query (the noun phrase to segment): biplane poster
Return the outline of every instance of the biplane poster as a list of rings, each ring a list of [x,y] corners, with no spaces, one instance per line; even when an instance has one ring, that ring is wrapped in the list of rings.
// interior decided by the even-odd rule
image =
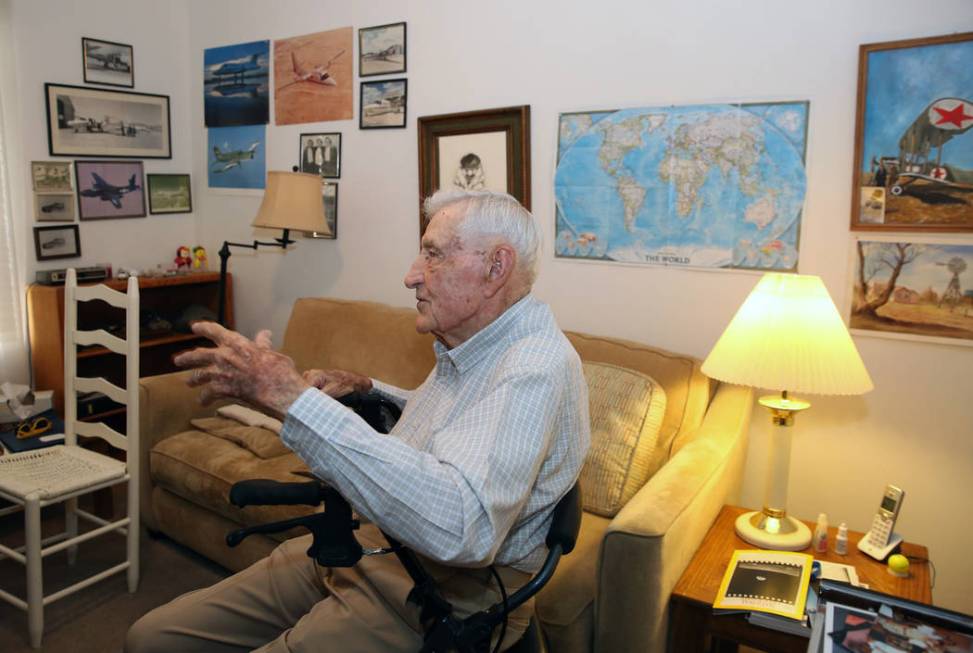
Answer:
[[[809,104],[805,101],[786,102],[673,106],[560,114],[555,180],[557,257],[686,267],[731,268],[788,271],[797,269],[800,228],[806,185],[805,158]]]
[[[206,127],[219,127],[264,124],[269,122],[269,63],[270,59],[269,40],[204,49],[204,119]]]
[[[917,237],[875,236],[871,238],[860,238],[853,245],[853,282],[849,326],[853,333],[923,340],[952,344],[973,345],[973,245],[939,242]]]
[[[852,212],[852,229],[878,229],[954,231],[973,230],[973,64],[973,33],[952,36],[864,45],[860,52],[858,123],[856,137],[855,195]]]
[[[274,44],[275,123],[281,125],[352,119],[353,114],[353,28],[347,27],[278,40]]]

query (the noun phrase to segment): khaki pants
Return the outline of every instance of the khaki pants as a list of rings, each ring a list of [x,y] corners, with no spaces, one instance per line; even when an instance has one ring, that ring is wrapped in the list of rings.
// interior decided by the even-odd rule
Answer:
[[[260,651],[265,652],[414,653],[422,647],[422,632],[418,620],[418,609],[405,601],[414,585],[394,554],[365,557],[352,568],[322,568],[306,555],[311,535],[287,540],[260,562],[208,588],[192,591],[150,612],[134,624],[126,636],[126,653],[167,653]],[[499,590],[488,569],[468,569],[445,567],[422,558],[423,566],[434,579],[457,616],[465,617],[500,600]],[[509,616],[503,648],[510,646],[523,634],[533,607],[531,601]],[[497,568],[509,595],[529,580],[528,574],[509,568]],[[356,536],[365,548],[388,545],[373,525],[364,525]]]

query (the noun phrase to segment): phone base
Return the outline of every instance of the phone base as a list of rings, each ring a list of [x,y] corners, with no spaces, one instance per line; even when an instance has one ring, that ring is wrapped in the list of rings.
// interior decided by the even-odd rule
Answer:
[[[809,546],[811,539],[810,529],[803,523],[789,516],[778,519],[772,518],[760,511],[753,511],[739,516],[735,523],[736,534],[747,542],[760,548],[790,551],[797,551],[805,549]]]
[[[894,551],[900,546],[903,541],[903,536],[893,532],[890,537],[888,544],[883,547],[877,547],[872,545],[868,542],[869,537],[868,533],[862,536],[857,545],[860,551],[879,561],[883,561]]]

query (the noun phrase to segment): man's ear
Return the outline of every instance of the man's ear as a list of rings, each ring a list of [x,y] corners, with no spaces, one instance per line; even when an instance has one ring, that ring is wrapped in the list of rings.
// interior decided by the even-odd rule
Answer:
[[[513,273],[517,259],[515,250],[508,244],[500,244],[493,248],[487,258],[486,263],[485,283],[487,297],[491,297],[507,284]]]

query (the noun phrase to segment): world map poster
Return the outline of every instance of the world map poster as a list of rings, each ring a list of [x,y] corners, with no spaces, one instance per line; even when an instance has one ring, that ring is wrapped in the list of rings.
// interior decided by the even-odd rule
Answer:
[[[556,213],[556,257],[693,267],[789,271],[797,268],[801,218],[806,188],[805,161],[809,104],[805,101],[693,105],[560,114],[555,185]]]

